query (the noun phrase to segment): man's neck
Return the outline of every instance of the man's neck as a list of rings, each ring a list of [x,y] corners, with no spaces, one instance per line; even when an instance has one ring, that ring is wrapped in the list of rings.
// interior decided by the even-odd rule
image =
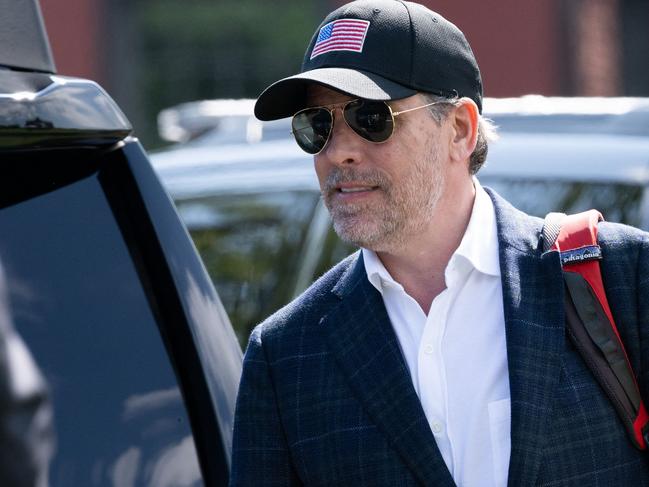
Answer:
[[[377,255],[394,280],[400,283],[408,294],[419,304],[423,311],[427,314],[434,298],[446,288],[444,272],[451,257],[460,244],[469,222],[475,198],[475,189],[471,181],[470,186],[465,185],[453,194],[453,198],[441,198],[436,207],[433,216],[425,228],[411,237],[397,249],[377,252]]]

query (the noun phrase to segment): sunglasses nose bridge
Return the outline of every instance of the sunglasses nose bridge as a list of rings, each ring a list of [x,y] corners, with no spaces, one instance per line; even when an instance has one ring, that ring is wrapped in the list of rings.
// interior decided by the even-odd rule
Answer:
[[[337,105],[327,108],[330,113],[332,121],[333,124],[334,123],[338,112],[338,116],[342,117],[343,121],[345,118],[344,113],[345,107],[346,109],[347,104],[339,104],[341,105]]]
[[[349,102],[347,103],[327,108],[331,116],[332,123],[327,141],[320,153],[328,160],[336,164],[348,164],[359,160],[358,155],[359,148],[362,146],[358,134],[351,126],[348,121],[344,111]]]
[[[335,107],[333,107],[332,112],[336,110],[340,110],[340,118],[344,121],[344,125],[350,130],[357,135],[359,135],[357,130],[353,126],[353,121],[350,122],[349,118],[349,108],[351,104],[358,100],[352,100],[347,102],[346,102]],[[332,120],[335,119],[333,112],[332,114]],[[332,129],[333,132],[333,126]]]
[[[331,125],[329,137],[329,144],[335,132],[345,125],[349,130],[353,130],[349,124],[345,116],[345,110],[349,102],[325,108],[330,113],[331,121]],[[340,123],[341,119],[344,123],[342,124]]]

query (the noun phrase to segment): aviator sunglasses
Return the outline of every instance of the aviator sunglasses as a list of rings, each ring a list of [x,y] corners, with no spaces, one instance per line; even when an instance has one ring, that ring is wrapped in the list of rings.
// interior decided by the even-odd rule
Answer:
[[[318,154],[324,149],[331,135],[334,121],[334,110],[337,106],[341,106],[344,120],[353,131],[365,140],[375,143],[381,143],[387,141],[394,132],[395,117],[402,114],[444,102],[436,102],[396,112],[384,101],[378,101],[362,99],[355,99],[344,103],[326,106],[309,107],[299,111],[292,117],[292,132],[299,147],[309,154]]]

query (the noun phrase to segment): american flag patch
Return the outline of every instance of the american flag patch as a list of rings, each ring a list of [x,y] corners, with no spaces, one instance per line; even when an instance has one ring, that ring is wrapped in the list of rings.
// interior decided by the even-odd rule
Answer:
[[[329,23],[321,28],[311,54],[310,60],[322,54],[333,51],[345,51],[362,52],[364,42],[370,22],[365,20],[351,19],[340,19]]]

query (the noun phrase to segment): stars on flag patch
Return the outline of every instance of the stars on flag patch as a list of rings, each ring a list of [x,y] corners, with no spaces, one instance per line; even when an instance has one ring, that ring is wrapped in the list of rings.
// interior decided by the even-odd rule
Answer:
[[[323,26],[320,30],[311,54],[310,60],[322,54],[333,51],[345,51],[362,52],[364,42],[370,22],[365,20],[353,19],[338,19]]]

